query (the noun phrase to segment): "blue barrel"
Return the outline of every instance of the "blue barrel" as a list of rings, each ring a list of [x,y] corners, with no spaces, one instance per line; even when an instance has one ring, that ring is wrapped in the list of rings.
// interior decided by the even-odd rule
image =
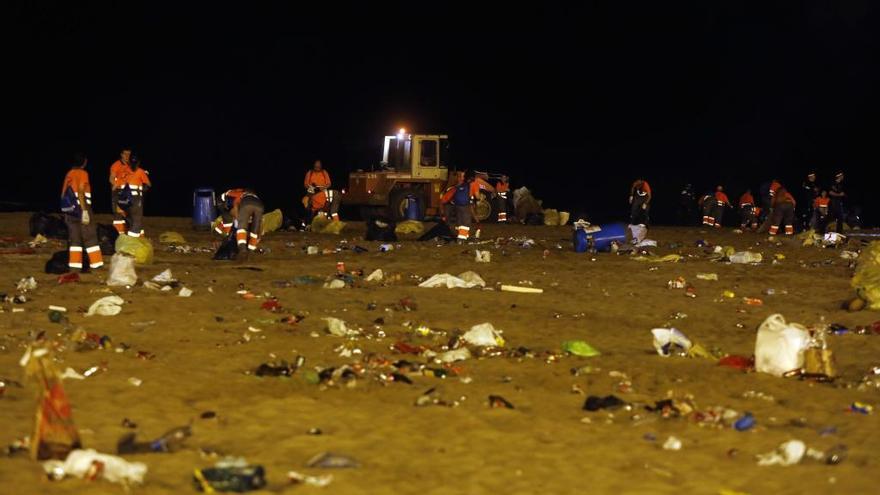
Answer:
[[[576,228],[573,234],[574,251],[580,253],[585,253],[588,249],[588,234],[584,229],[580,228]]]
[[[622,223],[614,223],[600,226],[601,230],[591,234],[593,241],[593,247],[598,251],[602,251],[609,250],[612,242],[624,243],[626,240],[626,224]]]
[[[413,195],[408,195],[406,198],[407,201],[405,213],[405,218],[408,220],[420,220],[420,215],[419,206],[417,198]]]
[[[192,216],[193,228],[198,230],[200,229],[209,230],[212,222],[217,216],[215,196],[215,191],[211,188],[196,188],[193,194],[193,211]]]

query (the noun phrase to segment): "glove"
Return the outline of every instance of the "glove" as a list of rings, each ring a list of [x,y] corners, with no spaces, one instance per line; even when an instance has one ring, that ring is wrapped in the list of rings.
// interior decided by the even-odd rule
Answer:
[[[646,210],[648,205],[646,204],[648,203],[644,203],[641,205],[641,209]]]
[[[307,190],[308,193],[310,194],[314,194],[315,192],[315,188],[313,186],[309,186]]]
[[[89,225],[90,221],[89,211],[83,211],[82,214],[81,219],[81,223],[84,225]]]

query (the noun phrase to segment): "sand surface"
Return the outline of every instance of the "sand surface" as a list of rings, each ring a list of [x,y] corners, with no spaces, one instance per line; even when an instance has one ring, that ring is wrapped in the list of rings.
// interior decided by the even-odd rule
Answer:
[[[829,337],[842,375],[834,384],[813,383],[724,368],[707,359],[657,356],[649,330],[671,323],[707,348],[731,354],[752,355],[757,327],[772,312],[809,326],[824,321],[854,327],[880,319],[878,313],[841,311],[840,302],[849,296],[850,268],[838,250],[801,247],[791,239],[776,247],[763,236],[678,228],[653,228],[648,236],[661,242],[656,254],[680,253],[688,256],[683,263],[642,263],[622,255],[572,253],[569,227],[483,226],[483,238],[528,236],[538,243],[534,248],[484,246],[492,252],[491,264],[474,263],[474,247],[402,241],[393,252],[380,253],[378,243],[362,241],[363,224],[351,223],[341,236],[286,232],[270,234],[263,245],[270,251],[243,264],[211,261],[209,254],[174,254],[158,243],[158,234],[169,229],[182,233],[191,246],[212,247],[211,234],[191,231],[187,218],[147,218],[146,228],[156,247],[156,263],[137,268],[142,281],[168,268],[194,293],[189,299],[140,287],[108,289],[105,270],[83,276],[78,284],[56,285],[56,276],[43,273],[43,264],[62,244],[54,241],[31,255],[0,255],[0,292],[14,293],[18,279],[32,274],[40,285],[20,314],[8,303],[0,315],[0,376],[23,382],[24,388],[8,387],[0,401],[0,445],[32,433],[36,389],[17,364],[26,346],[40,330],[61,341],[66,327],[48,322],[47,305],[67,306],[71,326],[111,337],[114,346],[128,349],[60,352],[58,364],[81,372],[97,364],[104,369],[86,379],[64,381],[85,446],[113,454],[126,417],[137,424],[139,438],[152,439],[170,428],[192,422],[194,434],[179,453],[126,455],[149,466],[146,482],[131,493],[193,493],[192,470],[216,462],[199,451],[214,450],[265,466],[269,483],[264,493],[511,494],[552,493],[722,493],[722,489],[751,493],[873,493],[877,491],[879,430],[877,416],[847,412],[854,400],[878,406],[878,387],[857,385],[880,361],[880,335],[845,334]],[[374,364],[402,359],[427,363],[426,358],[391,351],[396,342],[439,348],[451,335],[486,321],[503,330],[507,348],[527,347],[536,357],[477,357],[456,364],[447,378],[409,374],[412,384],[380,381]],[[39,464],[21,455],[0,459],[0,494],[124,493],[122,487],[107,482],[47,481]],[[754,413],[758,425],[747,432],[700,423],[688,417],[664,419],[642,407],[668,397],[691,398],[699,409],[721,406]],[[839,466],[808,459],[792,467],[758,467],[754,457],[796,437],[819,451],[846,444],[849,456]],[[272,282],[302,276],[333,277],[339,260],[350,270],[380,268],[400,280],[334,290],[311,286],[278,288]],[[418,288],[415,277],[476,270],[492,288],[529,281],[544,294],[514,294],[497,290]],[[305,371],[366,360],[370,362],[354,387],[310,384]],[[763,252],[766,261],[756,267],[711,262],[696,239]],[[247,374],[263,362],[305,356],[305,366],[290,379]],[[303,463],[321,451],[345,454],[360,462],[358,469],[312,470]],[[127,301],[118,317],[87,317],[78,311],[112,291]],[[547,359],[547,351],[558,353],[563,340],[584,339],[603,353],[600,357]],[[586,396],[610,394],[635,404],[631,410],[589,412],[581,410]],[[0,236],[27,240],[27,214],[0,214]],[[352,339],[329,336],[321,317],[339,317],[366,335]],[[327,488],[287,484],[287,471],[334,475]],[[342,241],[368,248],[369,252],[306,255],[305,245],[334,248]],[[417,397],[432,387],[458,407],[414,406]],[[667,281],[682,276],[695,286],[696,299],[667,288]],[[260,309],[266,294],[277,296],[285,314]],[[489,408],[489,394],[504,396],[515,408]],[[421,337],[413,330],[421,324],[447,336]],[[660,447],[670,435],[682,440],[679,452]],[[276,322],[289,312],[306,316],[296,325]],[[406,296],[419,306],[408,312],[397,305]],[[763,298],[763,306],[743,305],[742,296]],[[717,272],[719,281],[696,280],[700,272]],[[260,297],[247,301],[235,292],[243,287]],[[592,369],[575,377],[570,370],[586,366]],[[138,359],[138,351],[153,353],[153,360]],[[721,298],[723,290],[735,291],[736,299]],[[200,419],[205,411],[216,412],[216,418]]]

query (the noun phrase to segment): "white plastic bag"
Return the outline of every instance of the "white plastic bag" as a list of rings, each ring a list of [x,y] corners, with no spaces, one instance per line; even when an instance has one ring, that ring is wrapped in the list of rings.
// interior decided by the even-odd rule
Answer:
[[[667,357],[675,353],[680,353],[685,354],[690,350],[693,345],[692,341],[683,333],[679,330],[675,328],[656,328],[651,330],[654,338],[653,344],[658,354],[662,356]]]
[[[135,258],[123,253],[115,253],[111,259],[111,264],[107,280],[107,286],[133,286],[137,281],[137,276],[135,270]]]
[[[647,227],[642,224],[630,224],[629,227],[631,234],[632,239],[632,243],[637,245],[646,239],[647,231]]]
[[[340,319],[331,317],[324,317],[323,320],[327,322],[327,331],[331,334],[335,336],[343,337],[357,335],[360,333],[358,330],[352,329],[347,326],[346,322]]]
[[[139,462],[129,462],[119,457],[100,453],[90,449],[78,449],[70,452],[64,461],[53,460],[43,463],[44,470],[54,479],[61,479],[67,476],[71,476],[82,479],[94,468],[94,464],[98,463],[103,467],[98,470],[100,477],[114,483],[137,484],[143,483],[143,479],[147,471],[147,466]]]
[[[483,323],[474,326],[462,336],[462,340],[472,345],[476,346],[503,347],[505,342],[501,335],[501,331],[495,329],[491,323]]]
[[[804,351],[808,346],[810,338],[809,333],[802,325],[786,322],[783,316],[779,314],[773,314],[762,323],[758,330],[755,351],[755,367],[757,371],[766,373],[781,377],[786,373],[801,368],[804,361]]]
[[[365,280],[368,282],[379,282],[383,280],[384,276],[384,272],[380,269],[376,269],[371,273],[369,275]]]
[[[477,249],[475,252],[475,262],[482,263],[486,263],[491,262],[491,252],[486,250],[482,251]]]
[[[418,285],[419,287],[426,288],[440,287],[455,288],[462,288],[485,287],[485,281],[476,273],[470,271],[461,274],[457,277],[447,273],[440,274],[436,274]]]
[[[92,316],[96,314],[104,316],[114,316],[120,313],[122,309],[121,306],[125,301],[119,296],[114,295],[112,296],[107,296],[96,301],[90,306],[85,316]]]

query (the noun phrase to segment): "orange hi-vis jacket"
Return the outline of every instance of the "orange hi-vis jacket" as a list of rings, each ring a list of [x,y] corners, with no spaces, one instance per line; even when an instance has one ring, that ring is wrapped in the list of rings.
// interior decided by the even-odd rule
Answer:
[[[496,183],[495,188],[496,192],[503,197],[506,197],[506,195],[509,190],[509,183],[502,182],[498,181],[500,182]]]
[[[747,206],[754,206],[754,199],[752,195],[750,193],[746,192],[740,197],[739,201],[739,205],[741,208]]]
[[[777,191],[781,186],[781,185],[782,184],[775,180],[773,180],[769,188],[769,193],[771,197],[771,198],[775,196]]]
[[[314,186],[324,188],[328,188],[331,186],[331,182],[329,174],[325,169],[318,172],[310,169],[305,175],[304,184],[306,188]]]
[[[234,208],[238,206],[241,200],[243,194],[246,190],[239,188],[231,189],[221,194],[220,198],[222,203],[227,204],[230,199],[232,199],[232,204],[230,207],[230,209]]]
[[[148,174],[144,169],[140,168],[133,171],[125,178],[125,182],[131,190],[132,196],[138,196],[143,194],[144,186],[151,186],[151,183],[149,179]]]
[[[830,198],[826,197],[824,198],[820,196],[814,199],[813,205],[816,209],[820,210],[823,214],[827,212],[829,207],[830,202]]]
[[[78,168],[70,169],[65,177],[61,190],[62,197],[69,186],[76,195],[79,201],[79,190],[82,189],[87,207],[90,207],[91,203],[91,191],[88,173],[84,169]]]
[[[472,201],[479,199],[481,190],[487,191],[491,193],[495,192],[495,188],[493,186],[483,179],[476,176],[470,183],[470,196]]]
[[[715,199],[718,205],[721,206],[728,205],[730,204],[727,194],[722,191],[716,191],[715,194]]]
[[[130,166],[125,164],[120,160],[116,160],[110,167],[110,179],[113,184],[114,188],[119,188],[125,185],[127,176],[132,173]]]

